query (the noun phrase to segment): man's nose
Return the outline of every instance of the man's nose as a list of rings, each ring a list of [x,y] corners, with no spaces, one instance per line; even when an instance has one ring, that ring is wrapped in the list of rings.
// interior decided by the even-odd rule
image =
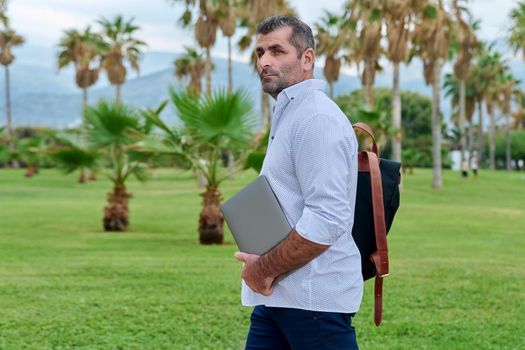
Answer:
[[[271,66],[271,64],[270,55],[263,53],[262,55],[257,58],[257,64],[261,69]]]

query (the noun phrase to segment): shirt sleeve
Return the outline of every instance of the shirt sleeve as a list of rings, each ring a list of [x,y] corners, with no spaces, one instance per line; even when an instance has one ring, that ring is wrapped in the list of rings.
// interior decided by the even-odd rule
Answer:
[[[356,176],[352,176],[351,172],[356,170],[356,152],[355,137],[350,125],[341,125],[335,118],[325,115],[315,115],[300,124],[292,140],[292,156],[297,177],[304,201],[305,206],[302,215],[296,224],[295,229],[303,238],[316,243],[326,245],[332,245],[346,232],[352,227],[355,203],[351,203],[351,195],[350,186],[352,181],[356,181]]]

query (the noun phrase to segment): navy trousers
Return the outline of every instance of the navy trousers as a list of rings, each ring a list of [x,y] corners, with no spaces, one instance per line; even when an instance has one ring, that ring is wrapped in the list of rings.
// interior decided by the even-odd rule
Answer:
[[[355,331],[351,324],[351,315],[342,313],[320,312],[296,309],[256,306],[251,314],[251,325],[247,339],[245,350],[346,350],[358,350]]]

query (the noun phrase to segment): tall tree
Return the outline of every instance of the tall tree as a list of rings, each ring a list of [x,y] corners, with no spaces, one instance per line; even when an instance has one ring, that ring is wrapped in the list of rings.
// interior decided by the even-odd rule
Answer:
[[[261,21],[273,15],[282,14],[293,15],[295,12],[288,3],[288,0],[240,0],[238,8],[238,15],[240,19],[240,24],[246,31],[239,41],[238,45],[241,51],[252,49],[252,43],[255,38],[255,34],[257,26]],[[260,124],[261,132],[259,135],[264,135],[269,124],[271,116],[270,105],[270,96],[261,89],[261,120]],[[251,57],[254,69],[257,73],[255,56],[253,53]]]
[[[186,53],[174,61],[175,69],[175,73],[178,79],[182,79],[189,76],[189,84],[187,89],[189,93],[199,96],[202,90],[201,78],[205,69],[205,62],[203,59],[201,54],[197,52],[194,48],[186,47]]]
[[[340,72],[342,60],[340,56],[340,52],[347,36],[346,26],[344,24],[344,18],[335,13],[324,10],[324,15],[321,19],[315,26],[317,32],[316,37],[317,41],[316,52],[317,56],[325,56],[326,59],[323,71],[325,77],[329,84],[330,90],[330,97],[334,99],[334,83],[338,80]]]
[[[392,140],[392,158],[397,161],[401,162],[402,147],[401,112],[402,108],[401,104],[400,81],[400,63],[406,63],[409,58],[409,49],[411,30],[416,17],[420,16],[426,2],[425,0],[400,0],[398,1],[385,1],[384,6],[384,17],[386,26],[388,45],[386,56],[393,65],[392,109],[392,125],[397,131]]]
[[[485,104],[489,118],[488,136],[489,146],[489,166],[492,170],[496,168],[496,124],[495,109],[498,105],[501,91],[501,78],[504,73],[506,65],[500,53],[493,50],[492,46],[489,46],[483,53],[479,60],[477,69],[478,69],[483,87],[482,91],[483,101]]]
[[[509,67],[505,65],[503,74],[501,76],[500,84],[501,88],[500,91],[501,95],[500,100],[500,107],[504,117],[505,139],[505,158],[506,170],[512,170],[511,161],[512,163],[511,154],[511,131],[512,127],[511,110],[513,97],[520,97],[519,85],[519,81],[515,79],[511,72]]]
[[[516,8],[513,9],[510,14],[511,25],[509,27],[508,37],[507,39],[509,44],[517,54],[520,50],[525,58],[525,1],[519,1]]]
[[[525,93],[520,90],[518,90],[515,94],[515,99],[517,107],[517,109],[513,114],[513,128],[516,129],[524,129],[525,127]]]
[[[102,36],[104,44],[102,65],[107,74],[110,83],[116,87],[116,100],[119,104],[121,100],[121,85],[126,81],[127,70],[124,64],[125,59],[138,74],[139,70],[139,62],[143,49],[146,45],[146,43],[134,37],[135,32],[141,28],[133,24],[133,18],[126,22],[120,14],[111,21],[103,17],[97,21],[102,27]]]
[[[433,98],[432,109],[433,160],[433,173],[432,186],[437,189],[442,188],[442,166],[441,145],[442,141],[441,125],[442,121],[440,107],[441,75],[441,70],[444,62],[448,56],[450,41],[450,34],[451,20],[449,15],[445,10],[441,0],[436,1],[430,1],[424,8],[423,14],[416,24],[414,31],[414,43],[417,49],[419,55],[423,61],[425,82],[432,87],[432,94]]]
[[[373,87],[376,72],[379,67],[379,59],[383,52],[381,45],[382,32],[383,22],[382,18],[383,14],[382,2],[375,0],[351,0],[348,5],[351,15],[358,20],[359,34],[359,46],[361,50],[361,57],[364,63],[364,66],[361,78],[361,83],[366,89],[366,99],[368,108],[373,109],[374,102],[373,91]]]
[[[454,65],[454,73],[459,81],[459,127],[460,133],[461,159],[465,160],[466,144],[465,126],[466,114],[466,82],[469,75],[470,66],[474,51],[477,48],[478,42],[474,32],[474,28],[470,25],[468,21],[463,18],[464,14],[470,15],[467,9],[457,0],[452,1],[455,20],[454,27],[455,31],[455,41],[458,47],[457,59]]]
[[[484,117],[483,112],[484,98],[487,90],[491,83],[493,83],[495,76],[489,63],[491,60],[492,45],[489,45],[485,42],[480,42],[475,53],[474,65],[470,70],[470,78],[473,83],[472,87],[476,102],[478,113],[477,150],[479,167],[483,164],[484,156]]]
[[[205,76],[206,78],[206,94],[210,96],[212,87],[212,79],[211,75],[212,69],[211,47],[215,44],[218,25],[217,13],[218,9],[216,5],[212,4],[210,1],[200,0],[200,10],[198,18],[195,24],[195,37],[199,45],[205,50],[206,54]]]
[[[228,92],[232,94],[233,88],[233,80],[232,57],[232,47],[231,43],[232,37],[236,31],[236,21],[237,23],[235,8],[235,0],[219,0],[218,17],[219,26],[223,34],[223,35],[227,37],[228,47]]]
[[[8,20],[6,12],[7,12],[7,0],[0,0],[0,23],[2,23],[6,29],[8,26]]]
[[[82,89],[83,93],[83,111],[84,113],[88,105],[88,88],[96,83],[99,77],[102,43],[101,35],[91,32],[89,25],[82,33],[74,29],[64,31],[62,37],[59,42],[58,65],[59,70],[73,64],[76,72],[75,77],[75,81],[78,87]]]
[[[465,82],[466,88],[465,95],[465,120],[468,124],[468,135],[466,138],[466,147],[472,154],[473,144],[473,118],[476,107],[478,90],[477,89],[477,84],[476,77],[470,73]],[[450,98],[452,109],[452,122],[459,128],[461,122],[460,111],[459,113],[460,105],[460,84],[457,77],[452,74],[446,74],[443,85],[445,92],[445,97]],[[461,139],[460,141],[460,149],[461,147]]]
[[[15,57],[11,51],[13,47],[21,45],[25,42],[24,38],[11,29],[0,31],[0,64],[4,66],[5,70],[5,87],[6,109],[6,114],[8,133],[8,144],[13,145],[14,138],[11,107],[10,94],[10,80],[9,67],[14,61]]]
[[[215,43],[217,31],[219,27],[219,4],[227,0],[169,0],[170,2],[175,3],[184,1],[186,9],[180,19],[182,26],[187,27],[193,25],[195,37],[200,47],[204,49],[206,54],[205,74],[206,80],[206,93],[208,96],[211,92],[211,83],[212,79],[211,75],[212,69],[212,64],[211,49]],[[194,24],[192,20],[193,17],[192,10],[197,7],[198,9],[197,19]]]

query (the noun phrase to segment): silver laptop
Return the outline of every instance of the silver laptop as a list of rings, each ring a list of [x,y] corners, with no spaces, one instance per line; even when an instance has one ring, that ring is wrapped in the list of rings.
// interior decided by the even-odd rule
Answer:
[[[291,232],[291,227],[287,220],[277,199],[266,177],[262,175],[256,179],[227,201],[221,205],[221,210],[236,242],[240,251],[253,254],[261,255],[267,252],[285,238]]]

